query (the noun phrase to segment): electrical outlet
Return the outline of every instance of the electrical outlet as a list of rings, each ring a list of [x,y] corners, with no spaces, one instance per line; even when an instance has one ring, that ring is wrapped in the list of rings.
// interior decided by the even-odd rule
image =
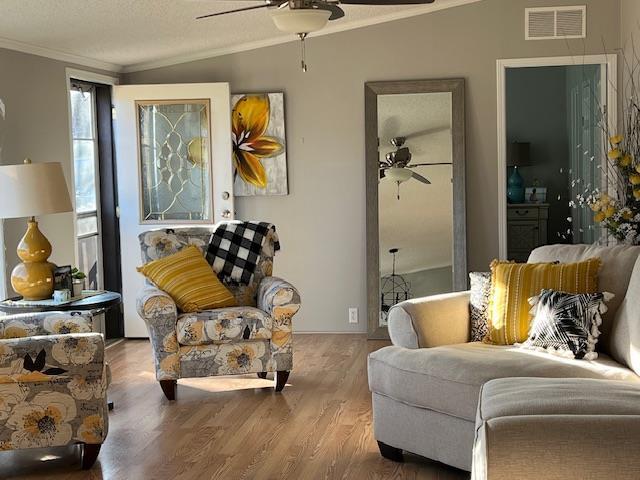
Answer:
[[[357,324],[358,322],[358,308],[356,307],[350,307],[349,310],[349,323],[352,324]]]

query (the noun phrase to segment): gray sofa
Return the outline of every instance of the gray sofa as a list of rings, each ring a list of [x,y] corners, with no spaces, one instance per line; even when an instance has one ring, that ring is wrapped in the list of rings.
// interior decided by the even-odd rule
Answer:
[[[640,247],[624,246],[604,247],[592,245],[556,245],[540,247],[532,252],[528,262],[573,262],[598,256],[603,261],[599,276],[599,289],[616,294],[603,318],[597,360],[591,361],[568,359],[510,346],[498,346],[469,341],[469,291],[410,300],[394,306],[389,313],[389,332],[393,345],[371,353],[368,360],[369,387],[372,393],[374,433],[384,457],[401,461],[403,450],[472,472],[475,479],[528,478],[590,478],[574,460],[590,455],[590,462],[603,466],[600,471],[616,472],[622,459],[611,451],[624,452],[625,473],[617,472],[613,478],[640,478],[640,385]],[[583,408],[585,400],[597,398],[594,408]],[[541,468],[536,460],[539,456],[547,461]],[[518,467],[527,462],[530,466],[527,472]],[[590,448],[602,441],[602,449]],[[499,443],[510,438],[511,444]],[[521,462],[508,461],[520,457]]]

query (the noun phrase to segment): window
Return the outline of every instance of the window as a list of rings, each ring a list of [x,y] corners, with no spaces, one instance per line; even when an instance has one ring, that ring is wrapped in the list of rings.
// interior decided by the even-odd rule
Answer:
[[[85,273],[87,277],[85,287],[89,289],[103,289],[102,254],[100,231],[100,210],[98,184],[98,145],[96,131],[96,100],[95,89],[92,85],[76,82],[72,82],[70,94],[71,107],[74,174],[74,182],[76,213],[76,243],[78,255],[78,269]]]

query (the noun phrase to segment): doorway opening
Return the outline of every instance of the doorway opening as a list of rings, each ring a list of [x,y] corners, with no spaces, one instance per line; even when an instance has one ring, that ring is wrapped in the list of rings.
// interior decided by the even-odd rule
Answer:
[[[531,251],[541,245],[561,243],[595,243],[603,240],[603,233],[594,223],[589,211],[571,206],[577,195],[589,190],[607,191],[606,144],[605,128],[613,131],[616,124],[616,57],[603,56],[569,57],[498,60],[498,114],[499,240],[500,258],[526,263]]]
[[[73,163],[73,191],[75,199],[75,239],[77,268],[86,275],[85,288],[93,290],[106,290],[122,293],[120,243],[115,162],[113,150],[112,101],[112,85],[116,83],[114,79],[105,78],[108,83],[103,83],[102,78],[89,79],[81,73],[68,72],[68,89]],[[121,309],[115,308],[107,311],[101,320],[100,329],[107,339],[124,337],[124,323]]]

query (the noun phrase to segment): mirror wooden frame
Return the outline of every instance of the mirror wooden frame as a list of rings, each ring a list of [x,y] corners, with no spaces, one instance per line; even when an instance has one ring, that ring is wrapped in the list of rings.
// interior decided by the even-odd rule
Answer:
[[[387,326],[379,326],[380,294],[378,191],[379,177],[378,120],[377,95],[436,93],[452,93],[452,143],[453,199],[453,280],[452,291],[461,291],[467,289],[466,212],[465,167],[465,80],[460,78],[450,79],[404,81],[366,82],[365,87],[365,111],[366,207],[367,295],[368,339],[389,339]]]

